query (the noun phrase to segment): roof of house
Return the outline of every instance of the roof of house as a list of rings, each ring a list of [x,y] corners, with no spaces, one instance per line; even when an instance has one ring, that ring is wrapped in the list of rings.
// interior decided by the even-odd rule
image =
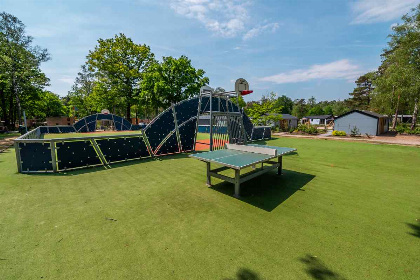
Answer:
[[[338,119],[342,117],[356,112],[368,116],[378,119],[380,118],[387,117],[386,115],[382,115],[377,113],[365,110],[352,110],[337,117],[334,119]]]
[[[289,120],[297,120],[300,119],[292,115],[288,114],[280,114],[282,115],[282,119]]]
[[[312,116],[305,116],[302,118],[313,119],[328,119],[334,117],[331,115],[314,115]]]

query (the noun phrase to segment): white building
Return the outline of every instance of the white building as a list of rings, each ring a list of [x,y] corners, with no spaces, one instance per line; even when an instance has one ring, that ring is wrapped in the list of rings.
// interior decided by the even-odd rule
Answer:
[[[378,135],[387,132],[389,127],[389,119],[387,116],[368,111],[353,110],[335,118],[334,123],[334,130],[344,131],[348,134],[351,134],[351,131],[356,127],[361,135],[366,135],[364,134],[373,135]]]

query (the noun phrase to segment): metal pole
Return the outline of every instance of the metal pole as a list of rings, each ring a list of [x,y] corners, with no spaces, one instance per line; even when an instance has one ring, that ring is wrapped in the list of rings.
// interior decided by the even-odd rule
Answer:
[[[207,186],[210,187],[211,187],[211,177],[210,173],[211,171],[210,167],[211,168],[210,164],[211,164],[210,162],[206,162],[207,168]]]
[[[234,196],[238,198],[240,197],[240,171],[239,169],[235,169],[235,192]]]
[[[213,91],[210,91],[210,96],[209,100],[210,102],[210,131],[209,129],[210,137],[210,151],[213,151],[213,124],[212,103],[213,103],[212,100]]]
[[[280,175],[282,175],[282,156],[279,156],[278,159],[278,170],[277,174]]]
[[[50,144],[51,154],[52,162],[53,172],[57,172],[58,170],[56,154],[56,148],[55,141],[51,141]]]
[[[23,110],[24,123],[25,129],[25,133],[29,132],[28,131],[27,126],[27,122],[26,117],[25,110]]]

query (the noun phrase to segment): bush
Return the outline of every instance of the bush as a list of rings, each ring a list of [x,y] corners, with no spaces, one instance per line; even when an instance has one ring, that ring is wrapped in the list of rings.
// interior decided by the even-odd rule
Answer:
[[[353,137],[361,135],[359,130],[355,125],[351,131],[351,134],[349,135]]]
[[[395,131],[401,134],[418,135],[420,135],[420,127],[417,127],[413,130],[410,129],[411,125],[412,124],[405,123],[401,123],[397,125]]]
[[[334,130],[332,133],[333,136],[346,136],[347,135],[345,131],[340,131]]]
[[[318,134],[319,131],[318,130],[316,127],[311,125],[307,126],[307,125],[300,124],[300,126],[299,124],[295,131],[297,131],[308,134]]]

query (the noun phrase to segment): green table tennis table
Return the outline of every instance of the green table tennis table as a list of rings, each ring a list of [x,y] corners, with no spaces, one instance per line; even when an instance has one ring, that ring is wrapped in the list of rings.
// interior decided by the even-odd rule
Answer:
[[[207,185],[211,187],[211,177],[219,178],[219,179],[233,183],[235,186],[235,197],[240,197],[240,184],[251,179],[261,175],[273,169],[277,168],[277,174],[281,176],[282,168],[282,156],[296,151],[296,148],[291,148],[271,146],[252,144],[244,145],[230,144],[226,144],[226,149],[212,151],[193,154],[189,156],[198,159],[206,163],[207,167]],[[232,169],[235,170],[235,176],[234,178],[218,173],[228,169]],[[251,167],[255,170],[242,175],[240,174],[240,170],[248,167]],[[211,170],[211,162],[222,166]],[[256,166],[261,164],[261,166],[257,168]]]

